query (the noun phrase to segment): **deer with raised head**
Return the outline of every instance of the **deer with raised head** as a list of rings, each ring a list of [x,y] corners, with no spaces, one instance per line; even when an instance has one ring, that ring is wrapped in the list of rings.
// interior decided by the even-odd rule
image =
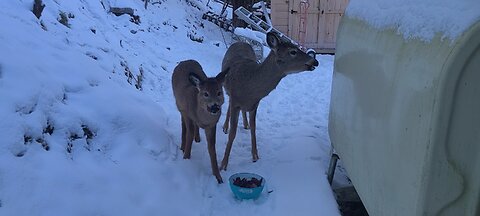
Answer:
[[[216,141],[216,126],[221,114],[221,107],[224,102],[224,98],[222,84],[229,69],[222,70],[215,78],[208,78],[205,74],[200,64],[194,60],[187,60],[179,63],[175,68],[172,77],[172,87],[177,107],[181,115],[182,134],[181,149],[184,153],[184,159],[189,159],[191,155],[191,151],[193,139],[198,142],[200,141],[199,128],[204,128],[206,136],[212,171],[218,182],[222,183],[223,181],[218,168],[215,145]]]
[[[278,85],[282,78],[290,74],[306,71],[313,71],[318,64],[318,61],[298,48],[297,46],[286,40],[281,40],[277,34],[269,32],[266,37],[267,43],[271,50],[268,56],[261,64],[257,63],[254,51],[249,44],[242,42],[238,42],[230,46],[226,53],[222,62],[222,69],[230,68],[229,74],[226,76],[224,86],[229,97],[229,105],[225,122],[222,130],[229,135],[224,157],[222,161],[220,169],[226,170],[232,145],[235,138],[238,124],[239,112],[242,111],[244,122],[244,127],[248,129],[248,122],[250,122],[251,142],[252,146],[251,150],[253,162],[259,159],[257,151],[256,134],[256,118],[257,110],[260,100],[269,94]],[[247,120],[246,113],[249,112],[249,120]],[[228,131],[229,125],[230,121],[230,131]]]

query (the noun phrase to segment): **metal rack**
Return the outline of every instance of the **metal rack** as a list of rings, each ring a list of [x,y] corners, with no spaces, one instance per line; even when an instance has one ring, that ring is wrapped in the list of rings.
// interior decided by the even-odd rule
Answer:
[[[227,19],[223,16],[221,16],[212,12],[213,11],[208,11],[202,15],[202,19],[210,21],[227,31],[233,32],[233,30],[234,28],[231,20]]]

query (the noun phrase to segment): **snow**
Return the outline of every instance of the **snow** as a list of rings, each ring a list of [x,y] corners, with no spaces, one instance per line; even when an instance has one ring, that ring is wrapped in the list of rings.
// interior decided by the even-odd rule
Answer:
[[[171,1],[161,0],[145,9],[143,1],[115,0],[92,0],[70,1],[42,0],[46,6],[39,20],[31,12],[32,0],[0,1],[0,118],[0,215],[255,215],[340,215],[325,175],[330,147],[327,126],[333,56],[318,56],[320,66],[314,71],[288,76],[259,106],[257,118],[257,138],[260,160],[252,164],[250,152],[250,132],[240,128],[232,149],[228,171],[221,171],[224,180],[236,172],[255,172],[266,178],[266,190],[257,201],[239,201],[234,198],[227,183],[218,185],[212,174],[204,135],[200,144],[194,143],[191,160],[184,160],[179,149],[181,131],[180,116],[176,108],[171,88],[171,73],[179,61],[193,59],[199,60],[208,76],[214,76],[220,71],[222,58],[233,36],[201,18],[202,13],[207,10],[206,1],[181,0]],[[107,12],[109,7],[133,7],[142,22],[137,25],[131,22],[128,14],[117,17]],[[218,126],[217,131],[217,153],[219,162],[223,155],[227,138]],[[61,12],[72,15],[68,28],[57,21]],[[141,87],[135,87],[137,76],[144,75]],[[226,109],[224,104],[219,126],[224,121]],[[220,11],[221,5],[210,3],[214,10]],[[190,36],[203,42],[190,41]],[[125,76],[129,71],[133,78]]]
[[[253,40],[256,41],[261,44],[266,44],[266,36],[264,33],[246,28],[235,28],[234,32],[236,35],[245,37]]]
[[[423,41],[430,41],[439,34],[442,39],[446,39],[453,41],[472,25],[480,20],[480,1],[476,0],[462,0],[458,1],[444,0],[351,0],[346,11],[347,16],[359,19],[365,21],[376,28],[383,29],[391,28],[395,30],[406,39],[410,39],[417,38]]]

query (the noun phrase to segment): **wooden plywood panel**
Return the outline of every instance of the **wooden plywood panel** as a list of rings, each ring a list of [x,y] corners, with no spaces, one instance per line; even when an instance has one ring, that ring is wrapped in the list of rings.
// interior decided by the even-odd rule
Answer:
[[[318,48],[326,46],[324,44],[324,43],[326,35],[326,23],[325,14],[321,14],[319,17],[318,22],[318,28],[319,26],[318,32],[319,32],[317,36],[318,36],[317,42],[317,46]]]
[[[286,12],[282,11],[280,12],[276,12],[276,13],[271,15],[272,19],[274,17],[277,19],[288,19],[289,17],[289,12],[285,11]]]
[[[272,18],[272,23],[274,26],[274,27],[278,26],[282,26],[283,25],[288,26],[288,19],[282,19],[284,18],[280,19],[279,18],[275,19],[275,21],[274,22]]]
[[[310,48],[321,49],[334,49],[335,47],[336,33],[340,20],[343,16],[344,12],[349,0],[309,0],[309,8],[308,8],[306,24],[307,25],[305,41],[305,46]],[[282,26],[280,31],[284,33],[294,40],[298,42],[300,33],[300,0],[289,0],[288,3],[284,0],[272,0],[272,21],[277,29]],[[288,22],[288,28],[285,30],[285,26]],[[294,13],[290,13],[292,10]]]
[[[318,42],[319,27],[318,22],[319,18],[321,15],[319,8],[319,5],[320,1],[318,0],[309,0],[309,6],[307,14],[306,25],[307,26],[306,31],[305,46],[310,48],[314,47],[310,44],[317,44]]]
[[[325,18],[325,29],[326,27],[325,35],[325,39],[323,42],[326,48],[334,48],[335,40],[335,29],[336,31],[335,22],[336,16],[334,15],[326,15]]]
[[[278,2],[273,3],[272,1],[271,7],[272,11],[288,11],[288,1],[280,1]]]
[[[318,42],[320,47],[323,49],[334,49],[336,41],[336,34],[340,20],[344,13],[346,7],[348,3],[348,0],[320,0],[320,8],[322,13],[319,19],[319,26],[320,26]]]
[[[289,22],[289,15],[288,11],[289,7],[288,1],[284,0],[272,0],[271,3],[271,18],[273,27],[277,29],[281,32],[287,35],[288,35],[289,30],[288,26]]]
[[[307,26],[306,31],[305,43],[308,44],[316,43],[318,42],[318,38],[319,28],[318,21],[320,14],[318,13],[308,13],[306,23],[307,21],[306,26]]]
[[[311,44],[317,42],[319,25],[318,27],[318,18],[320,14],[318,9],[318,5],[319,1],[317,0],[309,0],[309,6],[307,11],[306,20],[306,27],[305,44]],[[290,14],[291,20],[289,27],[290,27],[291,33],[289,36],[293,39],[299,42],[299,37],[301,28],[300,19],[300,0],[291,0],[292,3],[290,5],[291,9],[296,12],[294,14]]]
[[[284,34],[287,34],[288,32],[288,25],[284,25],[282,26],[278,26],[275,28]]]
[[[294,40],[298,40],[298,37],[296,36],[296,32],[298,32],[298,25],[295,24],[298,23],[298,14],[295,14],[289,13],[289,30],[287,36],[288,36]],[[294,8],[295,4],[295,0],[290,0],[289,3],[289,11],[296,9],[298,10],[298,8]]]
[[[344,1],[342,0],[323,0],[324,4],[325,13],[343,13],[344,9],[343,4],[344,6]]]

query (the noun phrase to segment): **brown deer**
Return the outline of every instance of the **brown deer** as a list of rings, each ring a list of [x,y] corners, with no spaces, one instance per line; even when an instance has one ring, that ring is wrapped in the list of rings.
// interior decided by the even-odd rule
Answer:
[[[318,61],[301,50],[295,45],[290,42],[285,40],[281,40],[277,34],[269,32],[266,37],[267,43],[271,50],[268,56],[261,64],[257,63],[254,51],[249,44],[242,42],[238,42],[229,47],[224,57],[222,64],[222,69],[230,68],[230,73],[226,76],[224,85],[227,93],[230,97],[226,120],[223,127],[223,131],[229,135],[224,157],[222,161],[220,169],[226,170],[232,145],[235,138],[240,110],[242,111],[244,122],[244,127],[248,129],[248,123],[246,115],[248,111],[250,124],[252,149],[251,150],[253,162],[259,159],[257,151],[256,138],[256,118],[257,110],[260,100],[269,94],[278,85],[282,78],[290,74],[306,71],[313,71],[318,64]],[[230,121],[230,132],[228,132],[228,125]]]
[[[181,114],[182,132],[181,150],[184,152],[184,159],[189,159],[191,155],[192,142],[194,138],[198,142],[200,141],[199,128],[205,129],[205,133],[208,145],[208,150],[210,157],[211,166],[213,174],[219,183],[223,182],[222,178],[220,174],[217,162],[215,145],[216,141],[216,125],[221,115],[221,107],[224,102],[224,96],[222,86],[225,76],[228,72],[228,69],[224,70],[214,78],[207,78],[200,64],[194,60],[187,60],[179,63],[175,68],[172,77],[172,87],[178,110]]]

